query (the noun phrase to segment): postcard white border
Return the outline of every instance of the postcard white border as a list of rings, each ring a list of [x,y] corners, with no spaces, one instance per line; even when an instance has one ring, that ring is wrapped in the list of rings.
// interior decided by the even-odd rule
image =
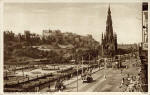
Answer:
[[[39,95],[43,94],[41,95],[50,95],[52,94],[59,95],[57,94],[62,95],[77,95],[75,94],[81,95],[85,95],[89,94],[94,95],[109,95],[113,94],[118,95],[141,95],[150,94],[149,91],[148,93],[142,92],[56,92],[52,93],[44,92],[33,93],[29,92],[22,93],[18,92],[4,93],[3,90],[3,11],[4,13],[3,8],[5,3],[110,3],[108,2],[113,3],[129,3],[144,2],[148,2],[148,6],[150,5],[150,1],[148,0],[0,0],[0,31],[1,29],[0,36],[0,47],[1,45],[0,50],[0,83],[1,81],[0,86],[0,94],[18,95],[22,94],[31,95],[39,94]],[[149,49],[150,51],[150,47],[148,44],[148,58],[150,60],[150,53]],[[148,30],[150,26],[150,19],[148,18]],[[149,65],[148,65],[148,76],[150,73],[149,71],[150,67]],[[148,42],[150,42],[150,37],[148,37]],[[150,85],[150,81],[148,78],[148,84]],[[149,90],[150,92],[150,87],[149,85],[148,87],[148,92]],[[149,18],[150,16],[150,12],[149,12],[148,12],[149,17],[148,15]],[[150,6],[148,9],[148,11],[149,11],[150,10]],[[149,31],[148,34],[149,35],[150,35]],[[147,61],[149,64],[149,60]]]

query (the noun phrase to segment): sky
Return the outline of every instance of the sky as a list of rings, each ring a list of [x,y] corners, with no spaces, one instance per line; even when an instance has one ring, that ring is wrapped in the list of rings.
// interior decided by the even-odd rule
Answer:
[[[129,44],[141,42],[142,38],[142,30],[141,26],[142,22],[141,7],[141,3],[5,3],[4,6],[4,30],[11,30],[17,34],[18,33],[24,33],[24,30],[29,30],[33,33],[37,33],[42,35],[42,31],[44,30],[51,29],[53,30],[58,29],[62,31],[63,32],[72,32],[80,35],[84,35],[91,34],[95,40],[101,42],[101,36],[102,32],[106,32],[106,25],[107,13],[109,5],[110,5],[111,12],[113,25],[113,31],[116,32],[118,39],[117,38],[118,43],[123,44]]]

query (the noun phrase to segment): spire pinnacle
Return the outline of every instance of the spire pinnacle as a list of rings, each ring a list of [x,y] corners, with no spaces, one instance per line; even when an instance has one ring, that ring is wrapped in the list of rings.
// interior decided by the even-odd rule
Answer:
[[[103,39],[103,31],[102,33],[102,41]]]
[[[110,14],[111,13],[110,8],[110,3],[108,9],[108,14]]]

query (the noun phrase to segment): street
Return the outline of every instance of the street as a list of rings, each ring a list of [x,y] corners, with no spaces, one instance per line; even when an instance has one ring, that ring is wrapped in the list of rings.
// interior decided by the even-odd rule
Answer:
[[[139,72],[141,68],[137,66],[133,66],[133,64],[140,64],[140,60],[139,62],[138,60],[134,58],[132,59],[127,60],[122,64],[126,64],[128,67],[129,68],[124,68],[121,74],[121,69],[111,68],[100,68],[102,69],[97,68],[93,70],[93,75],[92,73],[93,81],[90,83],[83,83],[81,77],[81,75],[78,76],[78,92],[122,92],[127,91],[127,88],[121,87],[121,83],[123,78],[125,78],[129,76],[131,77],[136,76],[138,76]],[[77,92],[77,77],[74,77],[69,80],[64,81],[64,84],[66,87],[67,88],[62,91],[64,92]],[[45,93],[45,91],[49,92],[49,89],[47,88],[45,89],[43,89],[42,92],[44,91]],[[54,89],[54,84],[51,88],[51,91],[55,90]],[[103,76],[106,75],[106,77]]]
[[[106,80],[104,77],[104,70],[99,71],[94,74],[93,75],[93,79],[94,79],[92,83],[82,83],[82,81],[80,78],[78,81],[79,85],[78,89],[79,89],[78,91],[81,92],[87,92],[85,91],[89,92],[93,92],[91,91],[98,92],[105,92],[109,91],[107,92],[112,91],[120,91],[119,89],[119,85],[121,81],[122,78],[120,76],[120,72],[119,70],[115,70],[109,69],[106,71],[105,69],[106,76]],[[76,89],[77,82],[75,82],[71,83],[70,85],[68,85],[66,90],[63,91],[67,91],[72,92],[77,91],[77,87]]]
[[[98,71],[93,74],[92,73],[93,80],[94,78],[93,82],[89,83],[83,83],[81,79],[78,80],[78,91],[81,92],[121,92],[125,89],[120,88],[120,83],[121,85],[122,78],[127,76],[127,74],[133,75],[137,75],[139,71],[139,67],[132,68],[132,64],[135,63],[135,59],[131,59],[130,62],[133,62],[128,65],[129,67],[128,69],[124,69],[121,75],[121,70],[119,69],[108,68],[106,69],[107,68]],[[73,81],[75,82],[70,83],[64,91],[65,92],[76,92],[77,90],[77,81]],[[105,80],[104,74],[106,75],[106,79]],[[129,63],[129,60],[126,62]]]

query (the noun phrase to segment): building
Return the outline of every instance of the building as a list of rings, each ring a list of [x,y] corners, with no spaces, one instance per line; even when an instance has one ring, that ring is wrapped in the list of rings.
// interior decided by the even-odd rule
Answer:
[[[31,35],[30,31],[26,30],[25,29],[24,34],[26,40],[30,40],[30,35]]]
[[[141,60],[142,66],[141,64],[141,69],[140,73],[142,86],[143,91],[147,92],[148,90],[148,4],[149,3],[145,2],[143,3],[142,4],[142,40],[141,44],[139,48],[139,56]]]
[[[50,36],[52,35],[52,30],[43,30],[43,37],[46,39]]]
[[[102,48],[101,47],[102,50],[102,56],[107,57],[111,57],[115,55],[117,51],[117,37],[116,33],[113,32],[112,20],[110,7],[109,5],[107,18],[106,25],[106,32],[103,34],[102,32],[102,40],[101,38],[102,42],[101,44]]]
[[[142,42],[144,43],[148,43],[148,7],[146,7],[146,3],[143,3],[142,11],[143,9],[142,14],[142,27],[143,25],[142,30]]]

